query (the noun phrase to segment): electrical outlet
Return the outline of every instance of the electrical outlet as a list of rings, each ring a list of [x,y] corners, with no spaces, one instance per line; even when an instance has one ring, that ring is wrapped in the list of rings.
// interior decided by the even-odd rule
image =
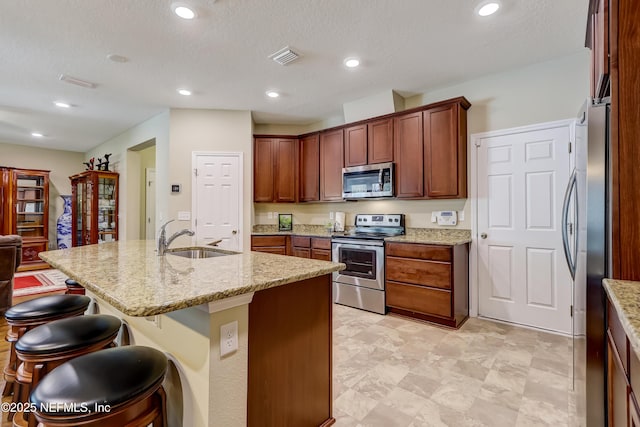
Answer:
[[[273,219],[273,214],[270,210],[267,214],[267,218],[269,219]]]
[[[234,321],[220,326],[220,356],[223,357],[238,350],[238,321]]]
[[[334,212],[329,212],[329,219],[332,220],[334,219]]]
[[[439,213],[439,211],[433,211],[431,215],[431,222],[434,223],[437,221],[437,216]]]
[[[463,210],[458,212],[458,221],[464,221],[464,212]]]

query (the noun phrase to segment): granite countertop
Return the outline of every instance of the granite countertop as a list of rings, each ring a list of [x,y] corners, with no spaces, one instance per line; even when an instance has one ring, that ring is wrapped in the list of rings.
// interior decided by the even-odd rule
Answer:
[[[629,341],[637,356],[640,357],[640,282],[609,279],[603,279],[604,287],[609,297],[619,316],[622,325],[628,337]]]
[[[471,242],[471,230],[465,229],[411,228],[407,228],[405,235],[401,236],[384,238],[385,241],[394,242],[417,243],[443,245],[457,245]],[[254,225],[252,235],[291,235],[302,236],[325,237],[332,237],[337,235],[337,233],[329,233],[323,226],[311,225],[294,225],[292,231],[286,232],[279,232],[276,225]],[[344,236],[348,237],[348,232],[355,227],[348,226]]]
[[[58,269],[127,315],[136,316],[150,316],[177,310],[323,275],[344,269],[344,264],[256,252],[247,252],[213,258],[191,259],[168,254],[161,256],[156,255],[155,241],[119,241],[40,253],[40,257],[53,267]]]

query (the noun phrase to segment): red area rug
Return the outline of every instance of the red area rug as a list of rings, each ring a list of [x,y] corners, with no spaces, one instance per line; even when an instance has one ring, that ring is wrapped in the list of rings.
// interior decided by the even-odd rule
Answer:
[[[66,289],[65,281],[68,277],[59,271],[57,270],[42,270],[44,271],[33,272],[17,273],[14,278],[13,289],[13,296],[22,296],[57,291]]]

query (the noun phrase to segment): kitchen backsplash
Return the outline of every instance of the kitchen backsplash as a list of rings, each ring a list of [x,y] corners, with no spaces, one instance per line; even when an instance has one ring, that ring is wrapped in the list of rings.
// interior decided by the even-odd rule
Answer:
[[[320,203],[254,203],[254,225],[276,225],[278,221],[278,214],[293,214],[293,225],[315,225],[324,227],[330,220],[330,212],[342,211],[346,213],[346,225],[349,226],[354,224],[356,214],[394,214],[401,213],[405,214],[405,227],[410,228],[444,228],[471,229],[472,220],[471,215],[470,199],[427,200],[404,200],[393,199],[389,200],[380,200],[349,202]],[[464,215],[464,220],[458,219],[458,225],[443,227],[431,222],[431,212],[444,210],[454,210]]]

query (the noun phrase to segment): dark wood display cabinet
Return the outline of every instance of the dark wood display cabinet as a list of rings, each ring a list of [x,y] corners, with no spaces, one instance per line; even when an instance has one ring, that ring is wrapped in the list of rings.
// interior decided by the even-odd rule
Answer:
[[[38,257],[39,252],[48,250],[49,196],[49,171],[41,170],[33,170],[4,167],[0,167],[1,180],[0,197],[2,204],[0,211],[0,229],[3,234],[12,234],[21,236],[23,240],[21,263],[17,271],[22,271],[49,268],[49,265]]]
[[[70,177],[72,188],[72,246],[78,246],[115,241],[118,240],[118,198],[119,174],[115,172],[101,171],[86,171]]]

